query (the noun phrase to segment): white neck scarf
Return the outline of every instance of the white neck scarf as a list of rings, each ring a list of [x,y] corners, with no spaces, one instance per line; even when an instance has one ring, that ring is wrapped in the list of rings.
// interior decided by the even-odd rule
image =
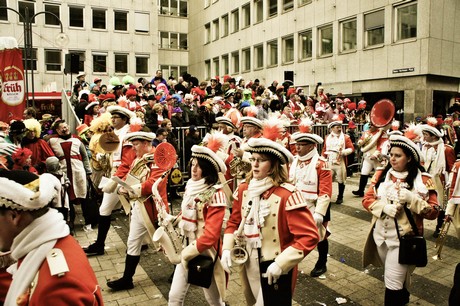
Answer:
[[[17,263],[9,267],[7,271],[13,275],[13,280],[6,296],[5,305],[16,305],[16,298],[24,293],[30,285],[48,253],[55,245],[58,239],[69,235],[69,229],[61,214],[56,209],[50,209],[47,213],[36,219],[15,237],[11,249],[11,255],[13,259],[18,260],[24,258],[18,269]]]
[[[182,218],[179,223],[179,227],[181,230],[181,234],[189,238],[196,239],[196,234],[198,220],[197,219],[197,212],[195,198],[196,200],[197,196],[207,190],[210,186],[206,184],[204,178],[196,181],[189,179],[186,185],[182,203],[181,204]]]
[[[274,186],[273,181],[268,177],[260,180],[253,179],[249,182],[247,195],[248,201],[252,202],[251,208],[249,212],[248,216],[244,225],[244,234],[246,238],[247,243],[250,248],[258,248],[262,246],[261,240],[264,238],[261,235],[260,228],[264,226],[265,217],[270,213],[270,206],[268,202],[261,204],[260,200],[260,196],[266,191]]]
[[[422,149],[422,152],[424,156],[425,164],[428,165],[427,172],[433,175],[440,175],[444,173],[446,168],[445,155],[445,147],[442,139],[438,139],[437,141],[433,142],[426,142]],[[427,145],[430,146],[432,147],[427,147]]]
[[[392,200],[396,201],[398,198],[398,188],[406,188],[408,187],[407,183],[400,181],[404,181],[407,178],[408,172],[398,172],[392,169],[387,172],[384,182],[381,183],[377,191],[377,197],[384,201]],[[426,199],[428,196],[428,190],[423,182],[422,178],[422,174],[420,170],[418,170],[418,173],[414,181],[414,185],[412,191],[416,192],[422,199]],[[394,177],[398,180],[394,183],[390,176]]]
[[[296,187],[299,189],[306,200],[315,201],[318,197],[318,183],[316,167],[319,159],[317,148],[315,148],[304,156],[297,156],[291,166],[290,171],[290,180],[295,183]],[[311,160],[308,165],[301,169],[299,166],[299,162],[309,161],[307,160]]]
[[[327,138],[326,141],[326,150],[336,151],[339,152],[341,148],[342,149],[345,149],[345,140],[344,133],[340,132],[340,134],[337,134],[332,132]]]

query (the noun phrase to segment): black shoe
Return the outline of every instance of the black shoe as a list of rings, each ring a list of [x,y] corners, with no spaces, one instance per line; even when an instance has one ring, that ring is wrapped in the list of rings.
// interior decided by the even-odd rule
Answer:
[[[323,274],[327,272],[327,268],[326,266],[320,267],[319,268],[315,266],[315,268],[310,272],[310,276],[313,277],[318,277]]]
[[[92,244],[85,248],[83,248],[84,252],[88,255],[86,256],[104,255],[104,245],[102,245],[102,246],[95,243]]]
[[[123,278],[117,279],[119,280],[109,281],[107,282],[107,286],[113,290],[113,291],[117,291],[124,290],[133,289],[134,287],[132,280],[127,280],[122,277]]]
[[[149,250],[147,249],[149,248],[147,244],[141,246],[141,251]]]
[[[436,238],[438,238],[440,234],[440,230],[438,229],[436,229],[433,233],[433,237]]]
[[[342,198],[338,198],[335,202],[335,204],[342,204],[343,203],[343,199]]]
[[[358,190],[354,191],[352,191],[352,194],[359,197],[363,197],[364,196],[364,192],[362,192]]]

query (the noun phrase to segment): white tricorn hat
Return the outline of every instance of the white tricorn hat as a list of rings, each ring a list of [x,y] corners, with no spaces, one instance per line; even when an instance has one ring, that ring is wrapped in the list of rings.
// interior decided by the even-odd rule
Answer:
[[[134,132],[128,133],[126,134],[124,139],[127,141],[139,140],[148,141],[152,142],[156,137],[156,134],[151,132],[147,132],[139,131],[138,132]]]

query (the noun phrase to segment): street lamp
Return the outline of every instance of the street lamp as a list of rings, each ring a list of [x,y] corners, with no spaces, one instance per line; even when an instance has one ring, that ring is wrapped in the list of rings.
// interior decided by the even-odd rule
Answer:
[[[60,33],[56,37],[56,42],[61,48],[67,45],[69,41],[68,35],[64,33],[63,29],[63,25],[59,17],[55,14],[51,12],[47,11],[38,12],[31,16],[29,15],[29,11],[28,7],[25,7],[25,14],[23,15],[18,11],[12,8],[8,7],[0,7],[0,9],[4,9],[12,11],[22,18],[23,22],[24,32],[24,56],[25,64],[24,71],[25,69],[26,97],[28,102],[29,94],[28,78],[29,64],[30,60],[31,78],[31,83],[32,101],[32,105],[35,106],[34,76],[32,64],[33,63],[32,58],[31,52],[33,47],[32,38],[32,27],[33,21],[36,16],[43,14],[50,14],[56,18],[60,25]]]

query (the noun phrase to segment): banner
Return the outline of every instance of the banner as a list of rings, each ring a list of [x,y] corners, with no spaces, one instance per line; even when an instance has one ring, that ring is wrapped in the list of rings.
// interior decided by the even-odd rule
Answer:
[[[6,49],[0,50],[0,121],[8,123],[13,119],[22,119],[25,106],[25,85],[24,72],[22,58],[22,51],[16,48],[14,49]]]

